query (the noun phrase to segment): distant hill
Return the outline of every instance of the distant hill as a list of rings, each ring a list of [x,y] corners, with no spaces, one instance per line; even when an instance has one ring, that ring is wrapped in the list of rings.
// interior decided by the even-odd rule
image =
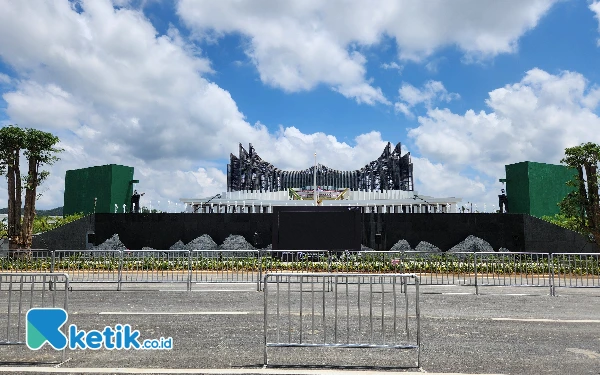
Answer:
[[[37,217],[38,216],[62,216],[63,214],[63,207],[58,207],[48,210],[36,210]],[[0,210],[0,214],[8,214],[8,208],[3,208],[1,209]],[[23,209],[21,211],[23,214]]]

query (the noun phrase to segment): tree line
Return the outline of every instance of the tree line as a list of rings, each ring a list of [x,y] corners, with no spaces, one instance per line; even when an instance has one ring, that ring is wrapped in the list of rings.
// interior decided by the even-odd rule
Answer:
[[[82,213],[75,213],[77,214],[68,215],[63,217],[37,216],[33,219],[32,232],[33,234],[46,232],[57,228],[64,225],[82,218],[85,215]],[[3,219],[0,223],[0,239],[6,238],[8,234],[7,231],[6,219]]]
[[[574,189],[558,204],[561,213],[550,217],[542,217],[546,220],[555,224],[589,236],[600,246],[600,210],[599,189],[600,183],[598,172],[598,165],[600,161],[600,145],[590,142],[573,147],[565,148],[565,156],[560,162],[575,170],[574,178],[566,183]]]
[[[48,177],[49,173],[41,168],[45,165],[50,165],[60,159],[56,155],[64,150],[56,147],[60,139],[51,133],[29,128],[21,128],[16,125],[10,125],[0,129],[0,173],[6,175],[8,186],[8,206],[7,235],[11,248],[31,249],[36,200],[39,198],[38,187]],[[23,155],[27,164],[25,173],[22,172],[20,163]],[[23,189],[25,193],[24,207],[22,210],[23,202]]]

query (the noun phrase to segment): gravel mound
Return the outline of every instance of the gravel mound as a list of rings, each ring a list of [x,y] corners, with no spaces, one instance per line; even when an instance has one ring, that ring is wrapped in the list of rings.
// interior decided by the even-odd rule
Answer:
[[[396,244],[394,244],[390,250],[391,251],[401,251],[399,252],[411,251],[412,249],[410,245],[407,240],[401,239],[403,240],[399,240]]]
[[[367,247],[361,244],[361,251],[373,251],[375,250],[369,247]]]
[[[486,241],[480,238],[475,236],[469,235],[466,239],[461,242],[447,251],[451,253],[460,252],[493,252],[494,250],[492,246]]]
[[[93,247],[93,250],[127,250],[126,246],[120,241],[119,236],[118,234],[114,234],[113,236],[101,244],[97,246]]]
[[[416,246],[415,251],[424,252],[441,252],[441,249],[434,245],[430,243],[425,241],[422,241]]]
[[[142,247],[141,251],[142,250],[157,250],[151,247]]]
[[[510,250],[506,248],[502,247],[498,249],[498,252],[510,252]]]
[[[269,245],[262,249],[263,250],[272,250],[272,244],[269,244]]]
[[[180,240],[179,240],[168,249],[170,250],[186,250],[185,244]]]
[[[214,250],[218,249],[218,245],[209,235],[205,234],[189,242],[185,247],[184,245],[184,249],[189,250]]]
[[[250,243],[246,241],[244,237],[239,235],[229,235],[225,240],[222,245],[218,247],[221,250],[256,250]]]

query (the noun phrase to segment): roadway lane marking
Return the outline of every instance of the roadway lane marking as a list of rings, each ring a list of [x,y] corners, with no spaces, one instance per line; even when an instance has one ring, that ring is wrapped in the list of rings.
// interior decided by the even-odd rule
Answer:
[[[184,312],[143,312],[136,311],[132,312],[99,312],[98,315],[243,315],[258,314],[262,314],[262,312],[255,312],[243,311],[239,312],[233,311],[226,311],[204,312],[200,311]]]
[[[470,295],[475,293],[467,292],[444,292],[439,294],[450,295]]]
[[[581,354],[586,356],[590,359],[600,359],[600,354],[592,351],[583,349],[575,348],[567,348],[566,351],[577,354]]]
[[[256,291],[256,287],[252,287],[254,288],[242,289],[211,289],[195,290],[191,290],[191,292],[247,292]],[[189,292],[188,290],[174,289],[162,289],[164,290],[159,290],[159,292]]]
[[[218,369],[183,369],[137,368],[66,368],[44,367],[0,367],[0,372],[17,373],[17,372],[28,373],[79,373],[126,374],[204,374],[213,375],[236,374],[256,374],[273,375],[277,374],[290,375],[317,375],[321,374],[328,375],[342,374],[347,375],[380,375],[381,371],[367,370],[343,370],[317,369],[313,370],[303,369],[260,368],[240,368]],[[387,372],[386,370],[385,375],[422,375],[423,371],[401,372]],[[427,373],[430,375],[442,375],[445,373]],[[450,373],[453,375],[467,375],[462,373]],[[495,375],[493,374],[484,374],[487,375]]]
[[[502,321],[509,321],[532,322],[547,322],[570,323],[600,323],[600,320],[594,319],[579,319],[581,320],[573,319],[554,319],[532,318],[491,318],[491,320]]]
[[[211,284],[214,286],[215,284],[222,285],[233,285],[248,284],[248,282],[207,282],[209,283],[203,282],[196,282],[195,285],[208,286]],[[256,283],[254,280],[252,283]]]

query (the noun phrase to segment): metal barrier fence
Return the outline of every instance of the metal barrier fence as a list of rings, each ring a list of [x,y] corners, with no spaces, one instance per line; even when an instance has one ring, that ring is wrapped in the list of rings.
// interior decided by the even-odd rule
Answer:
[[[420,367],[420,342],[419,282],[416,275],[408,274],[320,273],[272,273],[264,276],[263,286],[264,298],[264,366],[268,364],[267,347],[323,347],[413,349],[417,351],[417,360],[416,367]],[[409,298],[411,286],[414,287],[414,301]]]
[[[448,253],[418,252],[414,252],[407,252],[399,254],[399,258],[403,268],[402,272],[408,272],[417,274],[421,285],[458,285],[465,286],[474,285],[471,275],[476,274],[474,253]]]
[[[0,273],[8,271],[55,272],[64,272],[70,276],[72,284],[116,284],[117,290],[121,290],[124,283],[178,283],[187,284],[187,290],[191,289],[193,283],[227,282],[238,283],[255,283],[259,289],[262,270],[260,252],[256,250],[92,250],[57,250],[52,252],[44,252],[45,256],[32,252],[26,257],[12,258],[14,257],[0,258]]]
[[[53,256],[52,252],[47,250],[33,249],[32,250],[22,251],[11,250],[7,251],[7,256],[0,258],[0,271],[5,272],[51,272],[51,260]]]
[[[194,250],[190,252],[190,279],[192,283],[216,283],[220,282],[241,283],[256,283],[259,291],[262,271],[263,270],[259,250],[231,250],[227,251],[219,250]]]
[[[189,289],[190,278],[189,273],[190,269],[189,252],[178,250],[129,250],[121,252],[122,258],[119,277],[120,283],[183,283],[187,284]]]
[[[552,254],[552,270],[553,288],[559,287],[580,288],[578,287],[589,288],[600,288],[600,254],[596,253],[585,253],[579,254],[561,253],[559,254]]]
[[[26,345],[26,312],[33,308],[62,308],[68,312],[68,301],[69,279],[68,274],[40,272],[21,272],[17,273],[0,273],[0,345]],[[62,350],[62,360],[65,360],[65,350]],[[67,324],[64,324],[63,329],[66,336]]]
[[[413,252],[404,252],[401,259],[406,272],[412,272],[417,274],[422,285],[455,285],[475,287],[475,292],[479,295],[479,288],[484,286],[539,287],[549,288],[550,294],[554,296],[553,281],[553,269],[552,254],[544,253],[465,252],[449,253]]]
[[[507,286],[530,287],[542,287],[549,288],[550,295],[554,295],[554,290],[552,287],[552,254],[538,253],[490,253],[485,252],[474,254],[475,268],[476,272],[475,279],[476,292],[478,295],[480,286]]]
[[[323,272],[354,273],[415,273],[422,285],[454,285],[474,287],[477,295],[481,287],[494,286],[520,286],[549,288],[551,295],[555,295],[556,288],[600,288],[600,254],[499,253],[493,252],[466,253],[369,251],[358,252],[251,250],[87,250],[80,251],[59,250],[52,252],[35,250],[21,256],[0,258],[0,272],[63,272],[68,274],[72,283],[115,284],[120,291],[123,283],[177,283],[186,284],[189,291],[194,283],[255,283],[259,291],[264,273],[300,273]]]
[[[57,250],[52,253],[50,264],[51,264],[50,272],[61,272],[69,275],[71,283],[119,283],[120,270],[122,266],[122,258],[123,254],[117,250],[104,250],[100,251],[94,250]]]
[[[401,261],[402,252],[382,251],[369,251],[365,252],[347,251],[282,251],[270,250],[261,252],[263,268],[269,272],[340,272],[349,273],[356,272],[379,273],[397,273],[403,271],[403,266]]]

